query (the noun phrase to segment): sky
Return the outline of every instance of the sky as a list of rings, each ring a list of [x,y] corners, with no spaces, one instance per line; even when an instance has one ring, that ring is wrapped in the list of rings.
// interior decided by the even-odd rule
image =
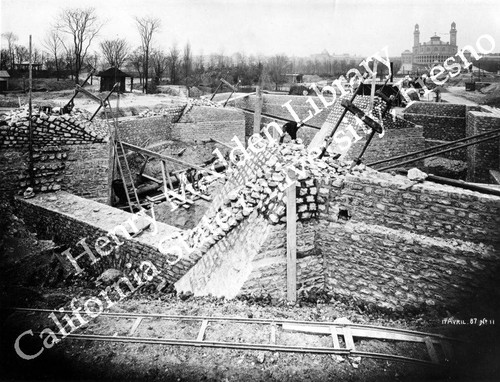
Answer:
[[[30,33],[36,46],[41,47],[44,39],[62,8],[95,8],[100,18],[106,22],[96,41],[119,38],[125,38],[133,48],[139,46],[140,39],[133,17],[152,16],[161,19],[161,30],[154,36],[153,47],[167,49],[176,43],[181,49],[189,40],[194,54],[222,53],[228,56],[238,51],[249,55],[271,55],[284,53],[290,56],[306,56],[326,50],[330,53],[341,54],[346,53],[364,56],[372,54],[387,46],[390,56],[399,56],[404,50],[412,48],[414,25],[418,23],[421,31],[420,41],[428,41],[436,32],[443,41],[449,41],[450,24],[456,21],[458,46],[475,45],[479,35],[490,34],[496,43],[495,52],[500,52],[500,1],[496,0],[76,0],[0,0],[0,32],[13,32],[19,37],[18,44],[28,45]],[[98,44],[93,44],[94,50],[98,51]],[[2,48],[6,44],[2,38]]]

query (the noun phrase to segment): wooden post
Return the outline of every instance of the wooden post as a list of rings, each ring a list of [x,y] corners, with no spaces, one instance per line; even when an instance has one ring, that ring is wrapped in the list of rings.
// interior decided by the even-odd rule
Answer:
[[[377,60],[374,60],[374,64],[373,69],[374,74],[372,77],[372,82],[370,98],[369,108],[370,112],[373,108],[375,92],[376,85],[377,71]]]
[[[34,172],[33,153],[33,135],[32,112],[32,37],[30,34],[29,39],[29,169],[30,185],[33,189],[35,186]]]
[[[296,284],[296,182],[293,182],[293,184],[287,188],[287,209],[286,213],[287,221],[287,300],[291,302],[295,302],[297,297]]]
[[[116,171],[116,160],[119,158],[116,158],[117,154],[115,148],[116,141],[116,137],[114,125],[108,122],[108,134],[109,132],[108,148],[108,197],[107,195],[108,201],[108,205],[112,206],[114,201],[113,181],[115,177]],[[107,119],[107,112],[106,117]]]
[[[253,133],[256,134],[260,134],[261,121],[261,117],[263,102],[262,89],[260,85],[256,85],[256,100],[254,116],[254,126]]]

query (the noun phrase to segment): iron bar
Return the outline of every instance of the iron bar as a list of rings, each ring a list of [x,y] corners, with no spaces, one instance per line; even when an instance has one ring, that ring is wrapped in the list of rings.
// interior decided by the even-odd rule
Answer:
[[[496,133],[500,133],[500,129],[496,129],[487,132],[460,139],[431,147],[424,149],[401,155],[369,163],[368,166],[372,166],[377,165],[383,163],[390,162],[398,159],[402,159],[408,157],[418,154],[449,146],[462,142]]]
[[[397,167],[403,165],[415,162],[426,158],[431,157],[456,150],[462,148],[477,144],[486,141],[500,138],[500,134],[479,140],[474,142],[468,143],[461,145],[448,149],[443,150],[433,153],[425,155],[409,160],[401,162],[381,168],[376,171],[383,171]],[[372,167],[372,164],[367,165]]]

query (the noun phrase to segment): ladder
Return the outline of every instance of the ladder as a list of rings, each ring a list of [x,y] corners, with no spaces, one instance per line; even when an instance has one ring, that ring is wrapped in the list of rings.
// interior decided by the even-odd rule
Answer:
[[[127,154],[120,138],[119,139],[118,123],[116,117],[114,119],[114,129],[111,129],[107,109],[112,113],[112,109],[110,103],[107,101],[112,92],[116,89],[119,84],[117,82],[111,91],[105,99],[100,101],[100,106],[93,116],[95,116],[97,112],[100,108],[104,108],[105,115],[108,126],[110,137],[110,143],[113,148],[113,152],[109,154],[113,156],[113,166],[112,170],[114,179],[114,167],[117,166],[121,178],[128,206],[131,213],[134,213],[134,207],[140,210],[141,206],[135,186],[134,181],[134,177],[130,169],[126,154]]]
[[[134,201],[136,206],[140,209],[140,203],[134,183],[134,178],[129,166],[125,150],[122,144],[121,140],[118,139],[118,133],[117,126],[115,126],[115,137],[113,141],[115,157],[115,162],[118,168],[120,176],[122,181],[130,212],[134,213]]]

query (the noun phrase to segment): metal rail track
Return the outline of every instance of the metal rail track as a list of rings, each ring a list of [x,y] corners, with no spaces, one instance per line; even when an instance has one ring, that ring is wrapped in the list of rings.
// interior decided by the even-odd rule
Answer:
[[[100,316],[135,320],[129,334],[125,336],[92,334],[83,334],[70,333],[67,338],[78,340],[166,345],[256,350],[322,354],[334,354],[348,356],[362,357],[424,365],[440,366],[451,360],[452,354],[451,342],[463,342],[443,335],[403,329],[350,323],[317,322],[294,320],[256,319],[237,317],[172,315],[148,313],[124,313],[102,312]],[[230,322],[244,324],[269,324],[271,329],[270,344],[261,344],[237,342],[211,341],[204,340],[206,330],[209,322]],[[138,337],[133,335],[142,321],[156,319],[201,322],[201,326],[196,340],[190,339],[181,339]],[[426,345],[430,360],[421,359],[391,354],[378,353],[356,350],[353,337],[422,343]],[[284,331],[331,335],[334,347],[296,346],[276,344],[276,326],[281,326]],[[4,308],[10,310],[20,312],[72,314],[70,310],[58,310],[31,308]],[[441,360],[436,352],[435,345],[441,346],[445,359]],[[342,348],[338,340],[338,335],[343,336],[346,347]]]

